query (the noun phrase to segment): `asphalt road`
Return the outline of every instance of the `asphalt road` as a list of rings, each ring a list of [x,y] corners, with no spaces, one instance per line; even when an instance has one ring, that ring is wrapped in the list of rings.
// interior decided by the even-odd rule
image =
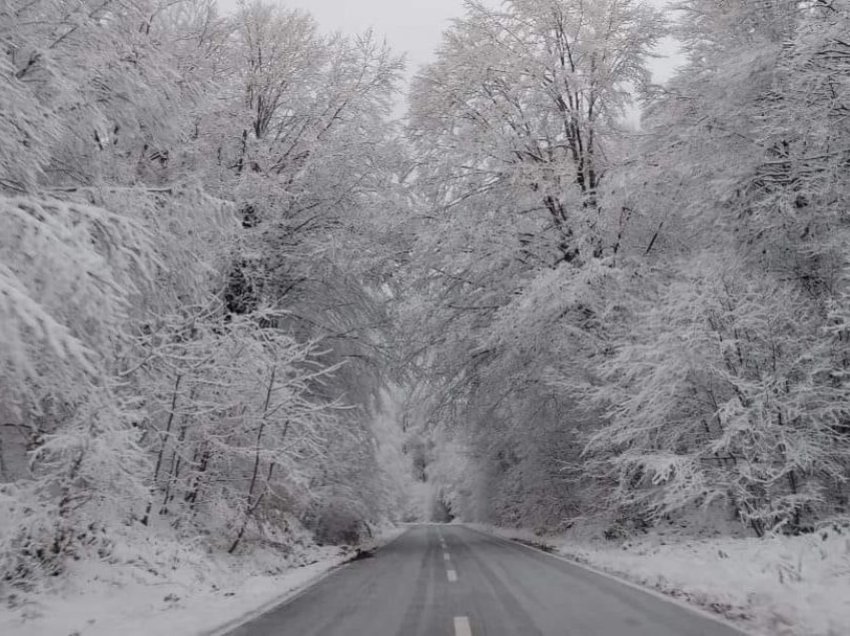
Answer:
[[[280,607],[231,632],[231,636],[741,636],[741,632],[651,594],[538,551],[497,539],[460,526],[416,526],[372,557],[348,564]]]

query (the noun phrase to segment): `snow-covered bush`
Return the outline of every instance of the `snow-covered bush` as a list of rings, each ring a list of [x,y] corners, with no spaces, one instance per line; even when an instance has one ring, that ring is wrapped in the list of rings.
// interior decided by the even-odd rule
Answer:
[[[138,407],[131,395],[124,392],[114,375],[114,351],[128,335],[125,331],[132,294],[150,281],[150,235],[137,223],[98,207],[78,202],[30,196],[0,196],[0,341],[0,378],[4,387],[4,405],[30,451],[29,471],[12,477],[25,479],[21,487],[10,487],[8,497],[33,496],[36,501],[18,500],[15,513],[3,525],[4,540],[42,546],[18,551],[33,558],[48,554],[59,558],[73,542],[79,528],[92,523],[91,517],[76,518],[77,511],[90,500],[128,501],[139,494],[138,469],[146,460],[136,442],[138,433],[134,428]],[[41,521],[28,520],[28,510]]]
[[[656,516],[695,506],[724,501],[759,533],[787,526],[799,528],[824,514],[824,490],[843,479],[846,442],[839,429],[849,397],[821,372],[822,338],[818,331],[819,320],[799,291],[766,279],[742,281],[733,262],[717,267],[718,260],[710,254],[691,265],[691,277],[667,281],[658,294],[641,300],[630,318],[635,330],[600,367],[602,381],[590,390],[590,398],[607,408],[608,424],[592,435],[587,453],[604,455],[616,472],[619,504],[639,503]]]

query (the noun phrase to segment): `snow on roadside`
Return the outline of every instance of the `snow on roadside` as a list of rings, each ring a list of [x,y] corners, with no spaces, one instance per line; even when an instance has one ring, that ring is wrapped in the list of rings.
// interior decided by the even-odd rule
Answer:
[[[719,614],[737,623],[742,629],[772,636],[845,636],[850,634],[850,535],[829,529],[798,537],[740,538],[731,537],[689,538],[680,534],[651,533],[637,538],[615,541],[592,538],[578,539],[568,536],[542,538],[529,531],[517,531],[477,526],[481,529],[506,538],[549,546],[563,556],[656,590]]]
[[[108,560],[85,559],[71,564],[67,573],[35,592],[21,595],[14,609],[0,604],[0,634],[11,636],[147,636],[153,634],[196,635],[213,633],[226,624],[238,624],[241,619],[257,614],[260,609],[271,607],[349,559],[353,552],[335,547],[319,547],[306,543],[296,546],[285,559],[277,550],[256,548],[242,555],[211,554],[202,547],[147,539],[144,543],[134,543],[115,549]],[[398,536],[405,528],[386,528],[368,546],[380,546]]]

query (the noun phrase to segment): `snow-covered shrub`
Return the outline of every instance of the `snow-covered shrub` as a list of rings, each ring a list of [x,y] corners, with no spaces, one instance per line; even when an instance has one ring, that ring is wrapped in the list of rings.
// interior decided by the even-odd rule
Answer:
[[[681,280],[666,281],[666,289],[640,302],[631,320],[635,330],[600,367],[603,380],[589,391],[594,400],[607,408],[608,424],[592,435],[587,452],[604,456],[617,476],[616,502],[640,504],[657,516],[719,500],[727,502],[740,518],[760,533],[785,527],[798,528],[823,514],[824,490],[843,479],[847,441],[839,429],[850,397],[823,374],[820,363],[824,343],[818,327],[821,320],[798,291],[766,279],[742,280],[736,268],[710,254],[693,263],[693,273]]]
[[[9,504],[14,510],[2,527],[6,547],[33,560],[59,561],[96,519],[83,512],[88,503],[109,501],[121,508],[140,493],[139,469],[146,460],[136,441],[137,403],[112,376],[115,349],[128,336],[125,331],[131,295],[147,282],[152,264],[148,256],[150,237],[140,225],[104,209],[79,202],[29,196],[8,197],[0,194],[0,343],[0,373],[6,404],[31,451],[28,472],[9,476],[21,484],[6,486]],[[12,575],[23,566],[13,566]]]
[[[356,545],[368,537],[371,533],[368,523],[368,512],[354,501],[340,498],[332,498],[325,501],[317,502],[309,513],[306,520],[308,527],[314,532],[317,542],[321,545]]]

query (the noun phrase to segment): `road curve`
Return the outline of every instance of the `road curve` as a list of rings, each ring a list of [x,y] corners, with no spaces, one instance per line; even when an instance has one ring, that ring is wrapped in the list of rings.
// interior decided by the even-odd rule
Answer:
[[[656,596],[552,556],[488,536],[460,526],[416,526],[374,556],[347,565],[287,603],[234,630],[229,636],[742,636],[740,631]]]

